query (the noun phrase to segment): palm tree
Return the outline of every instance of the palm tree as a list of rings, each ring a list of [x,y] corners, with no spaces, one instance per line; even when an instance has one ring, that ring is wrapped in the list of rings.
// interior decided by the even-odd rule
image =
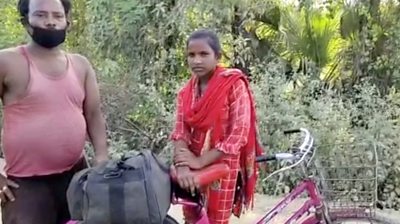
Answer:
[[[279,25],[276,31],[274,27],[266,25],[268,27],[263,29],[272,37],[278,34],[280,42],[275,42],[275,50],[284,58],[289,61],[298,73],[305,75],[314,74],[315,78],[319,78],[333,84],[338,82],[341,79],[340,72],[343,49],[347,48],[347,41],[341,38],[339,31],[341,14],[339,10],[333,11],[323,10],[304,4],[304,7],[296,8],[292,6],[280,6],[280,16]]]

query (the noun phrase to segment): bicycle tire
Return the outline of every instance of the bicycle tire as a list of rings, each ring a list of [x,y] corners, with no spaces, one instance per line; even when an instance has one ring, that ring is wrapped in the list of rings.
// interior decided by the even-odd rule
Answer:
[[[174,218],[169,215],[167,215],[163,222],[163,224],[179,224],[179,222],[177,222]]]
[[[346,224],[346,222],[357,221],[366,221],[366,224],[368,221],[372,221],[373,224],[400,224],[400,222],[398,218],[397,219],[391,218],[386,215],[379,212],[376,212],[376,213],[375,217],[368,218],[352,217],[335,218],[331,220],[333,224]]]

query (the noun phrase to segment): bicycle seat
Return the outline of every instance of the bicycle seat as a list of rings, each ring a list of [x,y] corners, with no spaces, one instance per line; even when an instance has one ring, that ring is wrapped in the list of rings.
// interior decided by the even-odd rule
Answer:
[[[216,180],[220,179],[224,177],[228,174],[230,170],[228,165],[224,163],[216,163],[218,164],[213,164],[200,170],[192,170],[190,171],[194,174],[195,180],[195,182],[201,187],[205,186],[211,183]],[[177,182],[177,176],[176,169],[173,165],[170,170],[170,175],[173,182]]]

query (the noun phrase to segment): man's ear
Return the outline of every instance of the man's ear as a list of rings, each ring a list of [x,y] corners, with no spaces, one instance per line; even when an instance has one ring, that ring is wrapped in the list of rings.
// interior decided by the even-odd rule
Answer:
[[[25,27],[27,27],[28,23],[29,25],[28,18],[26,17],[21,17],[20,20],[21,24]]]
[[[21,16],[20,21],[23,26],[31,36],[32,32],[33,33],[32,27],[29,25],[28,18],[26,17],[22,17]]]
[[[69,31],[70,31],[71,27],[71,22],[68,18],[67,23],[66,30]]]

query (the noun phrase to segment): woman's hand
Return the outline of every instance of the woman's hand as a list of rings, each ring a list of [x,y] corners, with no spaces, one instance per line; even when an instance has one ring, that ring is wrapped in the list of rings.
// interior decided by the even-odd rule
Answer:
[[[189,167],[185,166],[181,167],[176,167],[177,179],[180,186],[181,187],[186,190],[191,192],[192,195],[196,194],[195,193],[196,188],[199,188],[198,184],[193,173],[193,172],[190,171]]]
[[[177,167],[182,166],[187,166],[192,169],[200,169],[204,167],[201,157],[198,157],[195,155],[189,150],[184,148],[181,148],[176,151],[176,153],[174,159],[175,164]]]

